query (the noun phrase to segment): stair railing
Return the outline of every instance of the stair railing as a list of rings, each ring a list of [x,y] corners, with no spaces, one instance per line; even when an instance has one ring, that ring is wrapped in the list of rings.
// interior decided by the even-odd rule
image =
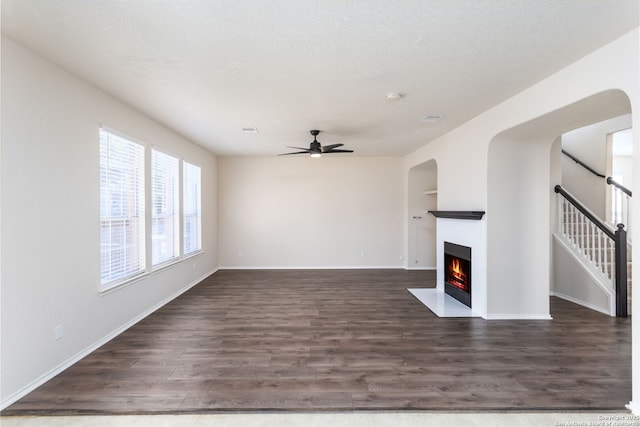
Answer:
[[[607,184],[611,185],[612,201],[611,220],[613,224],[621,223],[626,224],[630,224],[630,214],[632,191],[617,182],[611,177],[607,177],[606,180]]]
[[[617,182],[611,177],[606,177],[589,166],[576,157],[564,150],[561,150],[563,154],[570,158],[575,162],[594,175],[600,178],[604,178],[606,183],[611,186],[612,201],[612,205],[610,223],[614,225],[621,223],[626,224],[629,229],[631,215],[630,214],[632,191]]]
[[[615,291],[616,299],[616,317],[627,317],[627,238],[624,224],[618,224],[615,231],[583,205],[578,200],[559,185],[555,185],[554,191],[559,194],[558,206],[559,216],[559,231],[586,259],[596,269],[601,273]]]
[[[562,153],[587,170],[593,174],[601,178],[605,178],[605,175],[602,174],[596,171],[588,165],[569,153],[563,149],[562,148]]]

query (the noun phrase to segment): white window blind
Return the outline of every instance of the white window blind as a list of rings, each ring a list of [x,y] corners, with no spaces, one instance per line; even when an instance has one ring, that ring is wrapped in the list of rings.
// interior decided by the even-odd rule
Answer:
[[[179,159],[154,149],[152,153],[151,178],[152,210],[152,264],[156,266],[175,259],[179,257],[180,238],[179,229]]]
[[[101,230],[101,285],[105,285],[120,281],[145,271],[145,200],[144,187],[145,181],[144,160],[144,146],[100,128],[100,208]]]
[[[183,253],[187,255],[201,250],[201,168],[183,161],[183,224],[184,242]]]

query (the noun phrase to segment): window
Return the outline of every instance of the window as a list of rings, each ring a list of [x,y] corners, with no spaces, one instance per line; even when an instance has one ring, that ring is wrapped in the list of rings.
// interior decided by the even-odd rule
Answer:
[[[152,210],[152,265],[156,266],[174,260],[180,256],[179,203],[179,163],[178,159],[153,148],[152,153],[151,180]]]
[[[154,270],[178,261],[185,256],[194,255],[202,251],[201,228],[201,168],[172,156],[154,148],[147,152],[147,146],[100,127],[100,211],[101,233],[101,291],[105,291],[128,282]]]
[[[201,168],[186,162],[183,162],[183,226],[184,240],[183,251],[184,255],[191,254],[201,250]]]
[[[145,172],[144,146],[100,128],[100,210],[101,232],[101,282],[103,286],[110,283],[124,280],[145,271],[145,196],[144,192]]]

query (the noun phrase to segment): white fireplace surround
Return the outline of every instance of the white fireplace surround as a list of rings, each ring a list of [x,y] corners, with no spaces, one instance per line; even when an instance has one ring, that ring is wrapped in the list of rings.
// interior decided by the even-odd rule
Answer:
[[[524,319],[531,320],[550,320],[551,316],[547,313],[531,313],[531,304],[524,289],[514,289],[511,307],[513,310],[506,313],[489,312],[489,299],[490,291],[488,281],[487,233],[486,216],[480,220],[473,220],[453,218],[437,218],[437,284],[435,289],[408,289],[412,294],[439,317],[481,317],[488,320]],[[472,280],[471,303],[470,309],[444,292],[444,241],[470,247],[472,252],[471,273]],[[523,286],[529,284],[520,280],[516,280],[509,286]],[[503,288],[494,287],[493,292],[499,292]],[[497,298],[498,294],[492,297]]]
[[[439,317],[480,317],[487,318],[487,300],[486,267],[487,263],[485,237],[486,233],[485,220],[474,220],[447,218],[437,218],[437,284],[436,289],[410,289],[409,291]],[[468,308],[444,292],[444,241],[470,247],[472,255],[471,270],[472,283],[471,302],[472,308]]]
[[[487,300],[486,267],[487,263],[485,237],[486,233],[485,220],[472,220],[441,218],[437,218],[437,291],[444,293],[444,241],[470,247],[472,255],[471,270],[472,283],[471,310],[473,315],[487,318]]]

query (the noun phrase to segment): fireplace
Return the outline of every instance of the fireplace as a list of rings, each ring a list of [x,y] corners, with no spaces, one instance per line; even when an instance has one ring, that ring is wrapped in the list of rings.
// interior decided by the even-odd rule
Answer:
[[[444,242],[444,285],[445,293],[471,308],[471,248],[464,246],[448,242]]]

